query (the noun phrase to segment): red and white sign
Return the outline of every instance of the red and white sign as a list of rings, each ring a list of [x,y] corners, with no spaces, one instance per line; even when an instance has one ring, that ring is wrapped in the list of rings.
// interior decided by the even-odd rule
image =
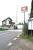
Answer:
[[[22,7],[21,6],[21,11],[27,11],[28,9],[28,7],[26,6]]]

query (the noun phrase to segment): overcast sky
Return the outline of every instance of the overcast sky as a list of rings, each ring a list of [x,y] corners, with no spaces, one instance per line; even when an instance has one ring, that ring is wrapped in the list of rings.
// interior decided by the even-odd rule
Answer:
[[[26,12],[25,17],[26,18],[26,22],[28,18],[27,17],[29,17],[29,15],[28,14],[30,13],[30,10],[31,10],[31,0],[0,0],[0,26],[2,24],[2,20],[4,20],[5,18],[10,17],[13,19],[14,22],[16,22],[16,16],[17,16],[17,22],[21,22],[22,21],[23,22],[24,21],[24,13],[21,12],[21,8],[22,6],[28,6],[28,12]],[[17,13],[16,12],[17,11]],[[16,15],[17,14],[17,15]]]

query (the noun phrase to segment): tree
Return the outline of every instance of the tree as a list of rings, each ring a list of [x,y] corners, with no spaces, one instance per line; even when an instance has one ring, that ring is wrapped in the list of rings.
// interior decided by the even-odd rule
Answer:
[[[33,0],[32,1],[31,5],[31,9],[30,18],[32,18],[33,16]]]
[[[21,23],[18,24],[21,25]]]

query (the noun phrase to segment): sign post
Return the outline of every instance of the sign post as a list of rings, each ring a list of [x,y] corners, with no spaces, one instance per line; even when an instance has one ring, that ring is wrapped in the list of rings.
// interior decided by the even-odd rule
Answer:
[[[25,12],[27,12],[28,8],[27,6],[23,6],[25,7],[21,7],[21,11],[24,13],[24,32],[25,30]]]

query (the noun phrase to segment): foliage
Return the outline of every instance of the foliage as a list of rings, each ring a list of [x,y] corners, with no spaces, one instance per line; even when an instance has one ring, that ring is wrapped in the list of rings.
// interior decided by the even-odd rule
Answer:
[[[22,39],[26,39],[32,42],[33,42],[33,36],[28,36],[26,33],[24,37],[24,35],[20,35],[21,40]]]
[[[23,32],[24,36],[26,34],[28,34],[28,25],[29,24],[25,23],[23,28]]]
[[[6,29],[0,28],[0,31],[9,30],[7,29]]]
[[[18,23],[18,25],[23,25],[23,23]]]
[[[32,18],[33,16],[33,0],[32,1],[31,5],[31,9],[30,18]]]
[[[29,24],[25,23],[23,28],[23,32],[20,36],[20,38],[26,39],[31,41],[32,43],[33,41],[33,36],[29,35],[28,37],[28,25]]]

